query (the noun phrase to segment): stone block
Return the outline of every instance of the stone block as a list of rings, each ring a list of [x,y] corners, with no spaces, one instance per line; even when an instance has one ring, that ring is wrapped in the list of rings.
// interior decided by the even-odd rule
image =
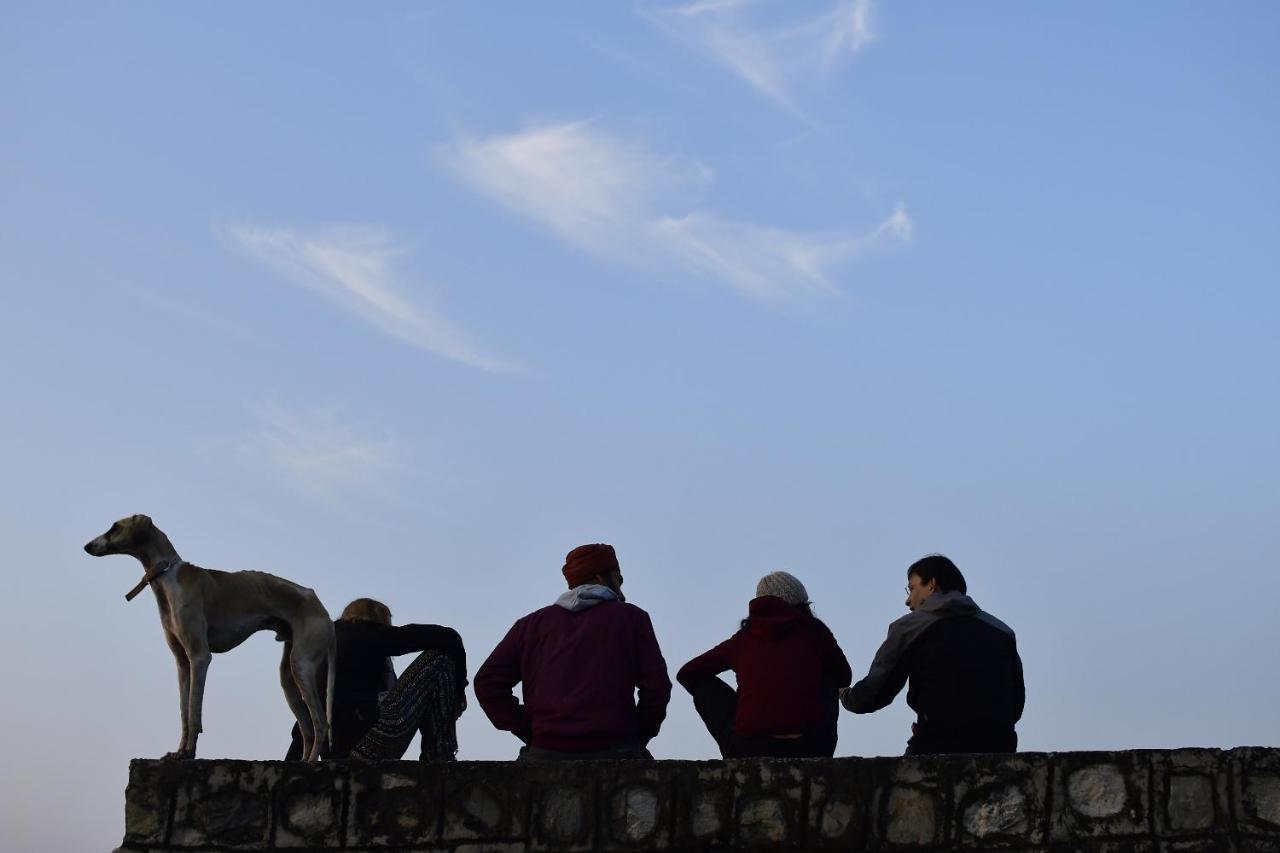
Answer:
[[[177,848],[219,847],[234,850],[260,850],[269,844],[271,788],[281,774],[282,762],[214,761],[193,760],[174,763],[178,769],[169,846]]]
[[[493,841],[524,841],[529,800],[529,768],[535,765],[511,763],[459,762],[452,765],[444,778],[443,840],[447,842],[476,840]]]
[[[623,761],[612,764],[600,777],[603,827],[599,834],[602,850],[619,850],[635,848],[665,850],[671,848],[674,817],[674,803],[678,777],[677,766],[670,762]]]
[[[125,844],[139,847],[163,844],[168,832],[172,800],[177,786],[176,762],[136,759],[130,763],[129,781],[126,790],[125,819]]]
[[[874,759],[873,772],[876,787],[869,845],[878,848],[906,848],[927,849],[942,846],[948,836],[948,816],[951,809],[952,793],[945,772],[945,758],[938,756],[917,756],[898,759]]]
[[[1231,751],[1230,756],[1234,780],[1235,822],[1240,834],[1273,838],[1280,837],[1280,750],[1253,747],[1243,747]]]
[[[734,818],[733,844],[738,848],[756,850],[780,849],[796,846],[803,842],[807,817],[803,806],[807,784],[804,766],[808,761],[797,759],[742,759],[728,762],[728,780],[733,790]]]
[[[1157,834],[1165,837],[1194,836],[1224,836],[1230,831],[1229,786],[1228,762],[1222,751],[1209,749],[1181,749],[1152,753],[1152,760]]]
[[[1080,851],[1080,853],[1158,853],[1157,843],[1148,839],[1127,839],[1125,840],[1109,840],[1079,841],[1065,848],[1055,847],[1053,853],[1067,853],[1067,851]]]
[[[874,785],[873,762],[864,759],[845,758],[813,762],[807,767],[809,784],[809,805],[806,847],[812,849],[862,849],[868,836],[871,808],[875,791]]]
[[[734,810],[734,797],[728,763],[720,761],[680,762],[676,771],[675,832],[675,848],[682,850],[705,850],[729,845],[733,830]]]
[[[1162,840],[1157,848],[1159,853],[1235,853],[1237,848],[1228,836],[1191,839],[1179,838]]]
[[[614,762],[563,761],[529,764],[532,787],[530,827],[530,840],[532,850],[579,851],[593,849],[597,817],[597,774]]]
[[[350,791],[346,836],[348,845],[363,847],[422,848],[439,842],[441,831],[443,780],[449,765],[404,761],[368,765],[352,764],[350,772]]]
[[[1014,755],[990,755],[958,756],[951,758],[949,772],[954,773],[954,811],[950,825],[952,830],[950,838],[957,846],[981,849],[1023,848],[1044,843],[1049,806],[1050,756],[1040,753],[1023,753]]]
[[[347,785],[346,764],[337,762],[310,763],[292,762],[282,766],[282,775],[273,788],[274,844],[280,848],[338,848],[345,844],[342,829],[343,809]]]
[[[1054,842],[1079,841],[1095,838],[1124,838],[1151,837],[1152,827],[1149,782],[1151,770],[1150,753],[1143,751],[1108,753],[1064,753],[1053,757],[1050,840]]]

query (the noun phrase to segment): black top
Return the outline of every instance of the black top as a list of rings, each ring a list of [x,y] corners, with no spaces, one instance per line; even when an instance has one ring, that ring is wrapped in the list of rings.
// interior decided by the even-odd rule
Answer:
[[[327,758],[344,758],[376,720],[378,713],[378,695],[388,689],[389,657],[432,650],[443,652],[453,659],[457,667],[457,680],[460,696],[467,683],[465,650],[460,636],[454,629],[444,626],[421,624],[390,626],[364,620],[335,622],[337,657],[333,711],[333,749],[322,746],[322,755]],[[293,742],[286,760],[296,760],[302,758],[300,734],[295,724]],[[326,682],[322,679],[320,686],[323,698]]]
[[[931,594],[917,609],[893,622],[866,675],[844,695],[843,705],[856,713],[869,713],[889,705],[909,680],[907,703],[918,715],[908,747],[910,753],[987,752],[1012,752],[1016,750],[1015,724],[1021,719],[1025,701],[1025,684],[1014,632],[1000,620],[980,609],[970,597],[957,591]]]

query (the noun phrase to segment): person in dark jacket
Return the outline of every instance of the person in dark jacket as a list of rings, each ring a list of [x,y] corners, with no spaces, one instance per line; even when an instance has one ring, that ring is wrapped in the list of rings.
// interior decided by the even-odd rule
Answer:
[[[725,758],[756,757],[832,757],[837,742],[838,690],[851,683],[851,669],[829,628],[812,614],[810,600],[802,583],[789,573],[778,571],[761,578],[740,630],[729,639],[682,666],[676,678],[694,698],[696,708]],[[731,669],[736,673],[737,691],[716,676]]]
[[[557,601],[518,620],[476,673],[474,688],[478,703],[496,728],[514,733],[525,745],[520,751],[520,760],[619,758],[652,758],[645,746],[660,730],[672,690],[667,670],[647,612],[626,602],[621,590],[623,579],[614,548],[606,544],[590,544],[569,551],[562,572],[570,588]],[[522,682],[523,705],[513,694],[513,687]]]
[[[907,703],[918,714],[907,747],[906,754],[961,753],[1012,753],[1018,748],[1015,725],[1022,715],[1025,697],[1022,666],[1014,632],[1000,620],[981,610],[968,594],[964,577],[952,561],[942,555],[930,555],[909,566],[906,606],[912,611],[891,624],[866,676],[842,694],[843,707],[856,713],[871,713],[889,705],[909,680]]]
[[[330,759],[351,757],[366,760],[393,760],[401,758],[415,734],[421,732],[421,760],[453,760],[457,750],[456,721],[465,708],[466,660],[462,640],[453,628],[424,624],[391,625],[391,609],[375,599],[361,598],[349,603],[335,624],[337,651],[332,723],[333,747],[322,747],[322,757]],[[419,656],[397,677],[390,658],[415,652]],[[296,724],[287,761],[301,757],[301,738]]]

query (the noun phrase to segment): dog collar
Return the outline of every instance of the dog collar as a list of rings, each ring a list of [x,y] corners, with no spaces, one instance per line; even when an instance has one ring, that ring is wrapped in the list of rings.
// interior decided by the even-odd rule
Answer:
[[[176,569],[185,563],[186,561],[179,559],[172,562],[166,561],[162,562],[161,567],[153,573],[149,572],[144,573],[144,577],[130,592],[126,594],[126,601],[130,601],[135,597],[147,586],[155,580],[171,570]]]

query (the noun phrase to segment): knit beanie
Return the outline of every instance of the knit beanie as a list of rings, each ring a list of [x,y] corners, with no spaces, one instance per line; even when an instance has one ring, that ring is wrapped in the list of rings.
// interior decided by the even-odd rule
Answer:
[[[570,588],[592,582],[597,575],[607,575],[620,570],[614,547],[607,544],[598,543],[579,546],[567,553],[562,572]]]
[[[800,580],[785,571],[774,571],[761,578],[757,585],[756,592],[756,597],[767,596],[778,597],[789,604],[797,606],[805,604],[809,602],[808,594]]]

